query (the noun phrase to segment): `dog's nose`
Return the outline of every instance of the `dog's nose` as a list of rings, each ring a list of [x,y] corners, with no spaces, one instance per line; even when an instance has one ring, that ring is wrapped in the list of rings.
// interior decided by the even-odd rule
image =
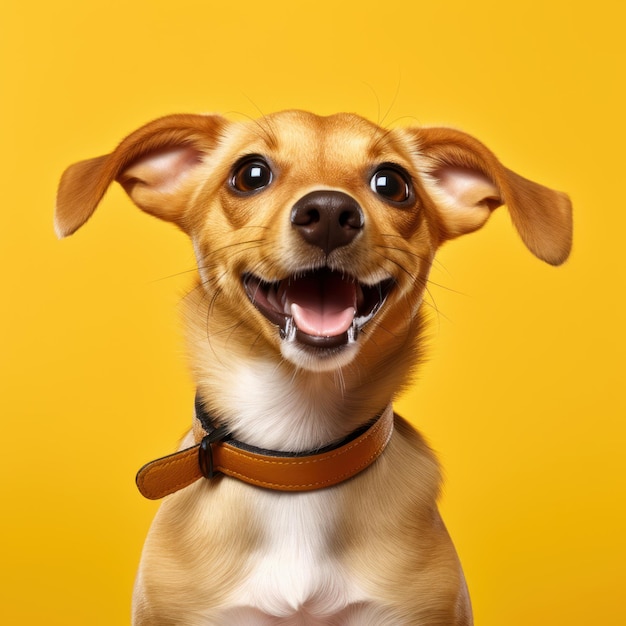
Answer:
[[[337,248],[351,243],[362,229],[365,223],[363,211],[355,199],[343,192],[330,190],[320,190],[309,193],[296,202],[291,211],[291,224],[307,242],[322,249],[327,255]]]

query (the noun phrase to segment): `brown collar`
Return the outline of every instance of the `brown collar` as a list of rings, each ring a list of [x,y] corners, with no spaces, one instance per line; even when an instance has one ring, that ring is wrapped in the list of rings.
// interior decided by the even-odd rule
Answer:
[[[207,430],[204,424],[198,428],[203,438],[198,444],[148,463],[139,470],[136,479],[137,485],[142,495],[150,499],[159,499],[190,485],[202,477],[211,478],[219,472],[253,485],[279,491],[310,491],[335,485],[354,476],[369,466],[380,456],[390,439],[394,423],[392,406],[388,405],[380,415],[364,429],[360,429],[338,445],[310,453],[295,454],[259,449],[242,443],[230,437],[220,428]]]

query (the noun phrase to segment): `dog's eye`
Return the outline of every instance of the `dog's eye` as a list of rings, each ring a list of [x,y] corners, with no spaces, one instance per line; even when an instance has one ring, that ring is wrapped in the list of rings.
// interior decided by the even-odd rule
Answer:
[[[272,180],[272,171],[267,163],[261,158],[252,158],[246,160],[236,167],[230,181],[231,186],[236,190],[243,193],[250,193],[261,189],[269,185]]]
[[[383,167],[375,172],[370,181],[371,189],[376,193],[384,198],[393,202],[401,203],[409,199],[410,195],[410,187],[407,178],[399,171],[390,167]]]

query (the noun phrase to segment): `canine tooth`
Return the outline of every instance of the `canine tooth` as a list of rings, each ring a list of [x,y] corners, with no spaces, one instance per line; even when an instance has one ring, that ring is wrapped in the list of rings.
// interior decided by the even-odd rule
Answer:
[[[355,317],[352,323],[347,332],[348,336],[348,343],[352,343],[356,342],[358,331],[357,321]]]
[[[285,330],[285,339],[290,342],[295,341],[297,329],[297,327],[293,319],[293,317],[289,316],[286,321]]]

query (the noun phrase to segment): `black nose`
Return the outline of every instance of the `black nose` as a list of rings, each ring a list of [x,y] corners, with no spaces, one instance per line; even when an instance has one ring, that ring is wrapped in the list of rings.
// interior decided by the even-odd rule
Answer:
[[[337,248],[351,243],[364,226],[364,215],[357,201],[343,192],[328,190],[320,190],[309,193],[296,202],[291,211],[291,224],[307,242],[322,249],[327,255]]]

